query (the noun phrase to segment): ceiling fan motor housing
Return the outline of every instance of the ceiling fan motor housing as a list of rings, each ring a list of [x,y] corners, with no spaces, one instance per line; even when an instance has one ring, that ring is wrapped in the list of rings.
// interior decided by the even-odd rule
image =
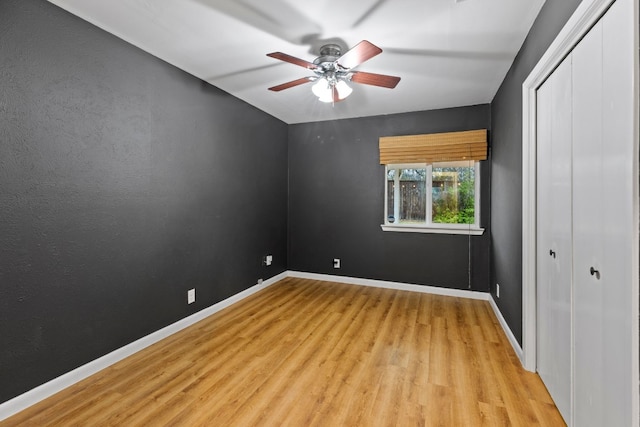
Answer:
[[[320,56],[312,62],[320,67],[313,72],[319,77],[324,77],[330,84],[334,85],[339,80],[348,80],[348,72],[336,62],[342,56],[342,50],[340,46],[336,44],[329,44],[321,46],[320,50]]]
[[[336,61],[341,55],[341,47],[336,44],[328,44],[320,47],[320,56],[313,61],[314,64],[319,65],[323,65],[327,63],[332,63]]]

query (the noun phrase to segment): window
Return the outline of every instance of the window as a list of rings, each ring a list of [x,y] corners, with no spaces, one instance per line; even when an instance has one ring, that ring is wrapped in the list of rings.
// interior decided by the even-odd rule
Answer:
[[[386,231],[404,231],[461,234],[480,234],[484,231],[479,226],[479,161],[449,161],[442,162],[415,164],[387,164],[385,168],[386,181],[385,198],[385,220],[382,228]]]
[[[482,234],[484,230],[479,227],[480,167],[479,161],[486,160],[488,155],[487,129],[415,135],[379,137],[380,163],[385,165],[385,206],[383,231],[464,234]]]

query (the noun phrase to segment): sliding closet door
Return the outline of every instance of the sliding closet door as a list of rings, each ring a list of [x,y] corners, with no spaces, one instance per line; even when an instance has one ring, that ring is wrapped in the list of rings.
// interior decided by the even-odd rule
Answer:
[[[568,57],[537,92],[538,119],[537,132],[538,159],[537,180],[538,185],[537,204],[537,306],[538,310],[537,343],[537,370],[566,422],[570,425],[571,401],[571,273],[572,268],[571,211],[571,143],[572,139],[571,90],[571,58]]]
[[[575,49],[573,55],[574,164],[573,183],[574,245],[574,337],[575,347],[574,370],[574,426],[631,426],[633,380],[631,354],[632,284],[631,257],[633,241],[632,194],[631,164],[635,161],[632,126],[633,90],[632,64],[633,52],[632,0],[618,0]]]

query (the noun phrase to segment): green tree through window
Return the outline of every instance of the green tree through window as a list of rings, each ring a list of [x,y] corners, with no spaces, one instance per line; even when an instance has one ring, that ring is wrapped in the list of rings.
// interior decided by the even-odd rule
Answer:
[[[473,224],[475,221],[475,174],[474,168],[465,166],[459,167],[439,167],[433,166],[432,189],[432,222],[436,223],[459,224]]]

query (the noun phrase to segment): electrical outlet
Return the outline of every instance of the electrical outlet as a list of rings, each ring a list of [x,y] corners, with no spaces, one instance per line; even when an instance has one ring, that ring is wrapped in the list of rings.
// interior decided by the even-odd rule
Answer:
[[[195,289],[190,289],[189,291],[188,289],[187,298],[188,304],[191,304],[195,302],[196,298]]]
[[[267,266],[271,265],[273,260],[273,256],[271,255],[267,255],[266,258],[266,264]]]
[[[498,284],[496,284],[496,297],[499,298],[500,298],[500,285]]]
[[[335,269],[339,269],[340,267],[340,259],[336,258],[333,261],[333,266]]]

